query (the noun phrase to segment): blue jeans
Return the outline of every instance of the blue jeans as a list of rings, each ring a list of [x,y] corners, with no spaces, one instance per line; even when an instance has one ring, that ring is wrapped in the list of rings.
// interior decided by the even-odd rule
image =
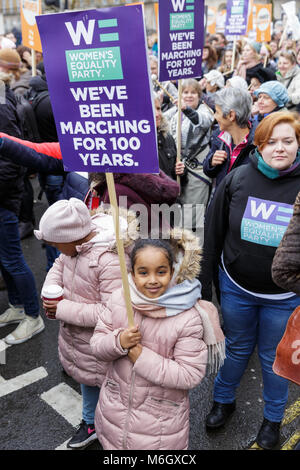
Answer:
[[[46,271],[48,272],[51,268],[53,264],[56,259],[60,254],[59,250],[56,248],[47,244],[45,244],[46,255],[47,261]]]
[[[0,207],[0,268],[7,287],[8,297],[10,303],[15,306],[23,306],[27,316],[36,317],[39,315],[39,301],[33,274],[26,262],[23,254],[19,235],[18,222],[18,218],[14,213],[6,209]]]
[[[85,421],[86,423],[90,424],[94,423],[94,419],[96,407],[98,402],[100,390],[100,388],[96,386],[90,386],[82,384],[81,385],[81,390],[83,401],[83,406],[82,417]]]
[[[47,200],[49,205],[51,205],[59,199],[61,193],[64,180],[63,176],[59,175],[55,175],[49,174],[45,176],[45,186],[44,190],[46,195]]]
[[[226,359],[215,380],[214,393],[214,400],[221,403],[232,403],[235,399],[235,393],[252,354],[257,344],[259,358],[261,365],[264,389],[263,396],[265,404],[264,409],[264,417],[271,421],[278,422],[282,420],[288,396],[288,381],[273,372],[272,367],[275,358],[276,348],[284,333],[288,319],[294,310],[300,303],[300,297],[294,296],[285,300],[275,300],[263,299],[245,292],[236,286],[228,277],[224,271],[220,270],[219,276],[221,295],[221,307],[226,339]]]
[[[49,206],[56,202],[59,198],[61,193],[64,180],[63,176],[59,175],[55,175],[49,174],[44,177],[45,184],[44,189],[45,193]],[[45,246],[46,252],[47,264],[46,269],[47,273],[51,268],[55,260],[60,254],[60,253],[56,248],[46,244]],[[40,178],[40,182],[42,181]]]

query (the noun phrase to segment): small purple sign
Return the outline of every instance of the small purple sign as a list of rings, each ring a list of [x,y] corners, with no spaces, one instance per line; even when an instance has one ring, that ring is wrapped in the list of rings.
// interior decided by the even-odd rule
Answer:
[[[248,18],[248,14],[249,0],[228,0],[227,5],[227,11],[225,29],[225,35],[238,36],[246,34],[247,30]]]
[[[201,77],[202,73],[201,67],[202,57],[202,51],[204,43],[204,0],[159,0],[159,81],[165,81]]]
[[[152,86],[150,82],[143,9],[142,5],[128,6],[36,16],[42,43],[46,74],[65,170],[70,171],[132,173],[159,173],[155,118],[152,99]]]

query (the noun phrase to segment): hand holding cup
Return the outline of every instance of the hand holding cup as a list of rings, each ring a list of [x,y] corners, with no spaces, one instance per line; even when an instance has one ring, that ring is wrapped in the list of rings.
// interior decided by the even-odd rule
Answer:
[[[56,319],[56,315],[57,305],[63,298],[63,292],[64,292],[62,287],[58,285],[49,285],[43,287],[41,295],[43,300],[43,307],[45,310],[46,317],[49,319]]]

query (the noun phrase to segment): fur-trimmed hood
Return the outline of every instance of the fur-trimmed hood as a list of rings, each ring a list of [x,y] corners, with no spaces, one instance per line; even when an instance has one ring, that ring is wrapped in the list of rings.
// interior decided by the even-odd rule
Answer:
[[[164,114],[162,114],[160,126],[157,128],[157,132],[162,132],[162,133],[165,138],[166,136],[170,131],[169,126],[169,124]]]
[[[178,227],[174,227],[164,238],[169,238],[175,254],[176,259],[174,276],[173,277],[173,282],[177,284],[181,283],[186,280],[192,281],[193,279],[197,278],[200,272],[200,264],[202,257],[202,250],[200,247],[199,241],[192,231]]]
[[[138,223],[135,213],[131,211],[121,207],[119,207],[119,217],[123,219],[123,224],[119,224],[123,227],[127,227],[121,232],[124,247],[125,249],[130,247],[139,236],[139,232]],[[105,214],[109,216],[113,219],[113,208],[110,206],[107,207],[101,206],[96,209],[89,212],[93,218],[100,214]],[[110,243],[109,248],[113,252],[117,253],[116,240]]]
[[[163,237],[169,241],[174,251],[176,260],[173,280],[176,285],[186,280],[192,281],[193,279],[197,278],[200,272],[200,264],[202,257],[202,250],[200,246],[199,241],[192,231],[178,227],[175,227],[164,233]],[[127,226],[126,232],[123,233],[123,240],[124,248],[131,247],[134,242],[138,239],[140,235],[138,225],[138,221],[134,212],[121,207],[119,207],[119,216],[126,220]],[[95,210],[89,211],[92,217],[98,214],[106,214],[113,217],[113,208],[110,206],[107,207],[101,206]],[[117,252],[116,242],[114,241],[110,247],[111,251]]]

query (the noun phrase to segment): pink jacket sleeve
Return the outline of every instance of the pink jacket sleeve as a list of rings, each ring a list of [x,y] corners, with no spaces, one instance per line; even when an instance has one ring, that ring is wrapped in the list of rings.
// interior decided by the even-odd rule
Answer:
[[[43,285],[44,286],[55,284],[59,285],[63,288],[63,263],[60,256],[55,259],[55,261],[51,268],[48,272]]]
[[[120,344],[119,337],[120,332],[124,329],[120,328],[113,330],[112,323],[112,314],[110,309],[111,303],[109,300],[107,308],[102,311],[100,316],[94,333],[90,341],[90,344],[92,351],[96,358],[105,362],[110,362],[115,360],[122,356],[126,355],[127,351],[122,348]]]
[[[200,383],[206,372],[207,354],[207,349],[206,345],[202,339],[202,324],[199,316],[194,316],[183,329],[182,333],[175,346],[174,353],[174,359],[169,359],[164,357],[144,346],[141,354],[134,365],[134,371],[147,380],[155,384],[163,387],[187,390],[196,386]]]
[[[71,324],[87,328],[90,327],[94,327],[97,323],[99,316],[106,305],[110,296],[114,291],[122,286],[122,283],[119,260],[117,254],[112,256],[111,252],[109,255],[104,254],[102,258],[102,269],[99,270],[98,277],[98,287],[100,302],[90,303],[83,303],[65,299],[58,303],[56,318]]]

